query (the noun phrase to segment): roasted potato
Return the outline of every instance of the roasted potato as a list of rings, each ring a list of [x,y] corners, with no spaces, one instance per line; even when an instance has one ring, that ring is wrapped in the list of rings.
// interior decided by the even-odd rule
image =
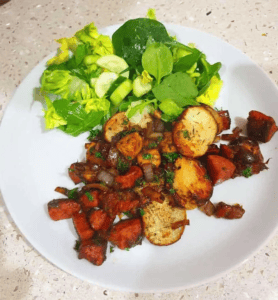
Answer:
[[[159,152],[158,149],[147,149],[149,150],[145,150],[138,155],[137,157],[137,161],[140,166],[141,166],[145,164],[151,164],[156,167],[160,167],[159,166],[161,163],[161,157]]]
[[[201,106],[192,106],[186,109],[185,109],[179,119],[175,124],[173,130],[173,140],[179,152],[185,156],[190,157],[197,157],[201,156],[205,154],[207,150],[209,145],[213,143],[218,131],[218,125],[213,116],[205,107]]]
[[[160,246],[166,246],[174,243],[178,241],[181,237],[184,231],[185,225],[182,226],[175,229],[171,226],[179,221],[186,221],[186,211],[184,208],[172,207],[169,203],[169,197],[164,194],[165,198],[162,204],[155,201],[152,202],[144,208],[143,223],[143,227],[144,233],[146,237],[152,244]]]
[[[111,142],[113,137],[122,131],[129,130],[130,126],[130,123],[124,112],[121,112],[116,114],[108,120],[104,126],[104,137],[107,142]]]
[[[217,134],[217,135],[221,133],[224,129],[223,122],[222,123],[222,118],[218,113],[217,111],[216,111],[211,107],[207,105],[203,104],[201,105],[203,106],[211,113],[214,118],[216,122],[218,127]]]
[[[177,149],[173,142],[173,139],[172,132],[164,132],[163,135],[163,140],[160,142],[159,147],[160,151],[163,153],[170,153],[177,152]]]
[[[175,169],[174,176],[173,187],[176,192],[181,199],[179,205],[186,207],[187,203],[191,203],[195,201],[197,204],[204,203],[209,200],[211,196],[213,191],[213,187],[211,182],[207,175],[206,170],[197,160],[183,157],[177,159],[175,163]]]
[[[126,158],[130,159],[134,159],[140,152],[143,146],[143,140],[141,136],[136,132],[133,132],[123,137],[117,144],[117,148]]]

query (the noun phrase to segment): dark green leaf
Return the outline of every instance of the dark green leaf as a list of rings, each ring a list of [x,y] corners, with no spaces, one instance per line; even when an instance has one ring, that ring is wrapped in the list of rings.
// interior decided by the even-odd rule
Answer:
[[[174,65],[173,73],[174,72],[185,72],[191,68],[199,59],[200,58],[202,53],[198,50],[194,48],[192,54],[190,54],[180,58]]]
[[[68,198],[71,199],[77,199],[78,195],[78,188],[75,188],[69,191],[68,192]]]

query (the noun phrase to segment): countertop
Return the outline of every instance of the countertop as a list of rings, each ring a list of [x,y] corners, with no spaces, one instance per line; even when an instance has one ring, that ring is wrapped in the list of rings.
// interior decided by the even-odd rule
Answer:
[[[263,69],[276,84],[278,83],[278,2],[274,0],[249,1],[245,0],[223,1],[201,0],[197,1],[181,0],[164,1],[126,0],[104,1],[74,0],[63,1],[51,0],[13,0],[0,7],[0,119],[16,88],[37,63],[58,47],[54,39],[64,36],[69,36],[88,23],[94,21],[98,28],[120,23],[132,18],[145,16],[148,8],[155,8],[159,20],[163,22],[179,24],[213,34],[233,45],[245,53]],[[221,278],[196,287],[169,294],[142,294],[113,291],[80,280],[62,271],[44,259],[24,238],[12,220],[1,197],[0,202],[0,300],[22,299],[54,299],[171,299],[241,299],[266,300],[278,299],[278,231],[263,248],[238,267]]]

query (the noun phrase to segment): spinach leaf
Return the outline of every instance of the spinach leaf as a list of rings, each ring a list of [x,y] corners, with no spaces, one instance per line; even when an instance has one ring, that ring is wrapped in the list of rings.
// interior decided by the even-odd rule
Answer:
[[[138,18],[126,22],[113,34],[112,39],[113,46],[115,50],[115,54],[123,58],[130,65],[135,66],[141,63],[141,59],[143,54],[146,49],[146,44],[150,37],[156,42],[165,42],[171,40],[164,25],[158,21],[145,18]]]
[[[159,84],[161,80],[161,78],[171,73],[173,69],[173,59],[172,54],[168,47],[161,43],[154,43],[147,47],[147,48],[142,57],[142,65],[145,70],[150,74],[154,76],[157,80],[157,84]]]
[[[191,68],[200,58],[202,54],[203,53],[196,49],[192,49],[192,54],[187,55],[180,58],[174,65],[173,72],[185,72]]]
[[[183,107],[187,105],[196,105],[200,104],[193,98],[197,97],[198,93],[197,87],[195,85],[188,74],[180,72],[176,73],[172,74],[165,78],[162,83],[157,86],[152,90],[156,98],[157,99],[162,102],[163,100],[170,99],[174,101],[178,106]]]

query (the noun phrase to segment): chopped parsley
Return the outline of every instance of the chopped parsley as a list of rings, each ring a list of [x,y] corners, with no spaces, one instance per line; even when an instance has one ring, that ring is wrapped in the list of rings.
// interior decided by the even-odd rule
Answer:
[[[142,155],[142,158],[148,160],[150,160],[152,158],[152,154],[148,153],[146,153]]]
[[[158,142],[161,142],[163,139],[163,137],[159,136],[157,139]]]
[[[117,170],[118,168],[119,172],[124,173],[129,169],[129,164],[121,159],[122,158],[119,158],[117,166]]]
[[[85,194],[90,202],[94,201],[94,197],[88,192],[85,192]]]
[[[144,216],[145,212],[143,209],[140,209],[140,215],[143,216]]]
[[[77,199],[78,195],[78,188],[74,188],[74,189],[68,191],[68,198],[71,199]]]
[[[128,161],[129,160],[132,160],[132,157],[131,156],[127,156]]]
[[[132,217],[134,216],[128,211],[122,213],[125,215],[126,215],[126,216],[131,218]]]
[[[135,183],[135,187],[136,185],[137,187],[142,185],[142,186],[146,184],[146,182],[141,178],[139,179],[137,179]]]
[[[151,142],[148,146],[149,149],[152,149],[157,147],[157,143],[155,142]]]
[[[122,125],[127,125],[129,122],[128,118],[127,120],[126,118],[124,121],[123,119]]]
[[[159,179],[158,175],[155,174],[154,177],[154,181],[155,183],[159,183]]]
[[[90,130],[89,135],[87,139],[90,140],[94,139],[95,137],[99,135],[101,131],[98,129],[92,130],[94,129]]]
[[[74,172],[76,170],[69,168],[69,170],[68,168],[69,172]]]
[[[208,174],[206,174],[205,173],[204,178],[209,180],[210,178]]]
[[[105,160],[101,153],[100,152],[96,152],[95,155],[95,157],[100,158],[103,160]]]
[[[112,246],[110,246],[110,253],[113,253],[114,251],[114,247]]]
[[[136,129],[134,128],[130,129],[132,130],[126,131],[121,132],[121,137],[123,137],[129,134],[136,132]]]
[[[175,189],[172,188],[169,190],[170,194],[174,194],[176,192]]]
[[[167,183],[172,184],[174,180],[174,172],[172,171],[165,170],[165,175],[166,181]]]
[[[79,251],[79,250],[81,243],[80,241],[76,240],[75,247],[74,245],[74,250]]]
[[[175,162],[176,159],[181,156],[179,153],[174,152],[172,153],[163,153],[163,156],[171,163]]]
[[[186,130],[184,131],[183,132],[183,137],[190,140],[190,138],[189,134],[187,130]]]
[[[242,175],[247,178],[251,176],[252,176],[252,171],[251,167],[247,167],[246,169],[242,171]]]
[[[129,248],[125,248],[126,251],[129,251],[131,249]]]

